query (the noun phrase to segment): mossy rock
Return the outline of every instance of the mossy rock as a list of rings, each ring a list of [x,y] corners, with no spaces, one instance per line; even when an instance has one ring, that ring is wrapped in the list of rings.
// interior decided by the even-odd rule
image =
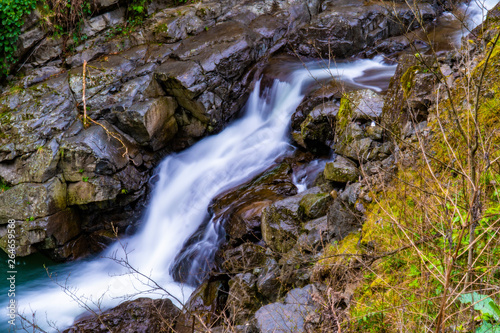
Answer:
[[[327,163],[325,167],[324,174],[325,178],[330,181],[344,183],[357,181],[360,175],[359,171],[355,163],[350,160],[339,155],[337,155],[334,161]]]
[[[314,219],[326,215],[327,209],[332,200],[332,198],[329,194],[325,193],[320,193],[316,194],[308,194],[304,196],[300,202],[300,206],[302,214],[309,219]]]

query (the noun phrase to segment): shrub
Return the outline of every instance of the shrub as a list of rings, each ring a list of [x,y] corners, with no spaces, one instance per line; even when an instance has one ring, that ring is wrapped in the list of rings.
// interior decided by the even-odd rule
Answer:
[[[16,49],[16,43],[21,32],[21,28],[24,22],[23,19],[24,15],[29,14],[35,8],[36,0],[2,0],[0,4],[0,77],[9,74],[9,71],[12,64],[16,62],[14,56]]]

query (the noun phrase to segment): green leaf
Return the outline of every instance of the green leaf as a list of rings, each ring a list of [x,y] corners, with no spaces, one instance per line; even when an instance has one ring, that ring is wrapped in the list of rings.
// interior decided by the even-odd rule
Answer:
[[[500,309],[496,303],[492,299],[486,295],[482,295],[475,292],[461,295],[459,299],[461,303],[465,304],[472,303],[474,304],[474,309],[480,311],[483,315],[485,314],[490,316],[496,320],[496,321],[500,321]]]
[[[476,331],[476,333],[500,333],[500,325],[497,324],[495,325],[485,321],[484,320],[482,324]]]

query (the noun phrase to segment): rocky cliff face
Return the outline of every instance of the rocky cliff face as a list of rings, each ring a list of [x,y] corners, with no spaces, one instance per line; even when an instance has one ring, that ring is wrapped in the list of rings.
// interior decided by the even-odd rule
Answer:
[[[83,31],[89,39],[77,47],[74,54],[64,57],[62,40],[46,37],[38,18],[30,18],[26,30],[19,38],[19,57],[26,56],[22,78],[12,78],[1,94],[0,179],[8,190],[1,193],[0,218],[3,224],[9,219],[17,219],[23,226],[23,233],[18,244],[18,255],[27,255],[40,249],[57,259],[75,258],[85,254],[87,249],[109,241],[111,221],[122,230],[133,225],[140,215],[143,200],[148,190],[147,181],[160,158],[169,152],[187,147],[200,138],[221,128],[234,116],[244,101],[247,86],[251,80],[250,68],[283,42],[297,27],[309,21],[318,8],[318,2],[289,1],[277,2],[258,1],[242,3],[237,1],[213,2],[205,1],[174,8],[160,2],[151,4],[150,10],[154,11],[142,26],[127,36],[109,37],[111,31],[125,21],[125,11],[117,4],[102,7],[103,13],[88,20]],[[84,74],[86,107],[89,117],[98,121],[85,129],[82,122]],[[85,74],[83,70],[83,61],[87,62]]]
[[[402,5],[393,14],[381,5],[364,6],[362,1],[346,3],[339,1],[230,1],[216,2],[202,1],[174,8],[170,2],[152,2],[148,8],[150,15],[143,25],[124,36],[113,36],[113,31],[126,21],[126,11],[118,2],[98,1],[99,14],[87,20],[82,30],[87,40],[79,45],[68,44],[62,39],[47,36],[36,12],[28,18],[18,43],[18,55],[23,61],[18,77],[11,77],[0,98],[1,122],[0,151],[0,178],[5,189],[0,195],[0,220],[17,219],[23,226],[23,232],[18,243],[18,255],[27,255],[40,249],[57,259],[75,258],[99,249],[112,238],[111,221],[122,231],[131,231],[141,212],[152,170],[166,153],[183,149],[202,137],[221,129],[240,109],[254,74],[259,72],[258,62],[284,46],[295,45],[302,51],[321,34],[336,42],[333,55],[350,55],[382,38],[399,33],[391,24],[394,17],[411,17],[412,11]],[[310,120],[298,142],[321,141],[326,134],[320,134],[318,139],[308,137],[315,122]],[[97,121],[84,128],[82,120],[85,74],[85,105],[88,116]],[[432,19],[439,11],[439,7],[424,4],[425,19]],[[338,25],[333,18],[350,22],[347,30]],[[326,44],[320,44],[320,54],[324,56]],[[350,45],[348,53],[342,43]]]

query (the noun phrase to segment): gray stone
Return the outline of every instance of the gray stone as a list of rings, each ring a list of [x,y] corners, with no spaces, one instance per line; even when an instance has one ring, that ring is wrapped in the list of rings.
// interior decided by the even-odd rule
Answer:
[[[112,112],[117,118],[116,126],[126,133],[130,133],[131,135],[139,144],[150,145],[155,151],[165,147],[169,140],[172,139],[177,132],[178,127],[174,115],[177,104],[173,98],[169,97],[163,97],[136,103],[130,107],[120,111],[116,110]]]
[[[26,220],[32,220],[54,214],[66,207],[66,185],[59,177],[55,177],[42,184],[34,183],[25,183],[17,185],[6,191],[0,193],[0,224],[7,223],[7,219]]]
[[[227,307],[229,311],[231,320],[238,324],[240,324],[248,320],[255,311],[260,305],[257,301],[256,294],[256,277],[250,273],[238,274],[229,281],[229,293],[227,303]]]
[[[61,156],[60,167],[66,181],[81,181],[84,177],[91,178],[96,174],[105,175],[110,175],[125,167],[128,162],[127,156],[124,156],[125,149],[118,140],[108,135],[102,126],[94,125],[84,130],[77,135],[62,141],[60,149]],[[114,131],[113,127],[108,124],[109,130]]]
[[[85,180],[75,183],[69,183],[67,191],[67,201],[68,205],[80,205],[89,204],[89,203],[106,201],[115,199],[120,192],[122,183],[110,177],[102,176],[101,177]]]
[[[318,310],[318,306],[313,301],[311,296],[315,289],[314,285],[309,285],[303,288],[297,288],[290,291],[286,297],[284,303],[272,303],[264,306],[255,313],[255,317],[257,321],[257,325],[262,333],[273,333],[308,332],[307,326],[307,319],[310,314]]]
[[[298,195],[275,202],[263,210],[261,227],[263,239],[270,248],[276,251],[284,253],[290,250],[296,242],[298,236],[303,214],[299,203],[306,194],[319,192],[319,188],[312,188]]]
[[[326,179],[331,181],[344,183],[357,181],[360,175],[359,171],[355,163],[350,160],[339,155],[337,155],[333,161],[326,164],[324,172],[324,175]]]

